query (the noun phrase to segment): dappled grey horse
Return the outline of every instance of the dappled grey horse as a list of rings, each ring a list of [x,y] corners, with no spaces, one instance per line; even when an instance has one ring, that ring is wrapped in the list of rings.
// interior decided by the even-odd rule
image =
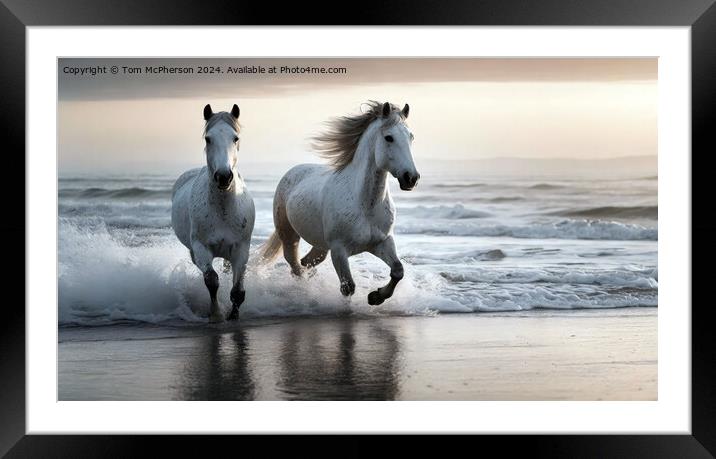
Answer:
[[[233,285],[230,296],[232,308],[228,318],[233,321],[238,318],[239,308],[245,297],[243,282],[255,217],[254,203],[241,176],[237,170],[237,159],[240,140],[239,107],[235,104],[230,112],[213,113],[208,103],[203,112],[205,123],[204,133],[206,166],[190,170],[181,175],[174,184],[172,198],[172,226],[179,240],[189,249],[192,261],[202,271],[205,284],[209,291],[211,303],[210,321],[215,322],[224,320],[217,301],[219,282],[218,275],[212,267],[213,258],[223,258],[230,263],[233,271]]]
[[[380,304],[392,295],[397,284],[404,277],[403,267],[397,255],[393,235],[395,209],[387,184],[388,174],[397,178],[402,190],[412,190],[420,178],[413,160],[411,150],[413,136],[405,122],[410,111],[407,103],[402,110],[392,104],[369,101],[365,113],[337,118],[331,124],[329,130],[315,138],[314,146],[321,155],[329,160],[329,165],[303,164],[290,169],[280,181],[274,196],[273,208],[275,231],[264,246],[262,252],[263,261],[267,262],[275,258],[281,250],[294,275],[300,276],[304,270],[322,262],[330,251],[332,261],[339,278],[341,294],[348,296],[354,294],[355,286],[347,257],[367,251],[384,261],[390,268],[390,282],[367,295],[370,305]],[[298,248],[301,237],[313,246],[308,254],[299,261]]]

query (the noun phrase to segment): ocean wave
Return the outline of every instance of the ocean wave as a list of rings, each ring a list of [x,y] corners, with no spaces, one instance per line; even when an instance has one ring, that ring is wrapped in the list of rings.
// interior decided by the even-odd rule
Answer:
[[[139,180],[141,180],[141,178],[137,176],[117,177],[92,177],[88,176],[84,177],[80,176],[66,176],[58,178],[59,183],[95,183],[99,182],[112,183],[135,183]],[[160,175],[161,179],[169,180]]]
[[[111,189],[96,187],[88,188],[61,188],[58,192],[60,198],[71,198],[94,199],[100,198],[111,199],[155,199],[162,198],[171,199],[172,188],[154,189],[150,189],[139,187],[134,187]]]
[[[415,265],[438,264],[465,264],[483,261],[498,261],[507,257],[504,251],[497,249],[485,249],[483,250],[473,250],[456,253],[449,256],[439,255],[434,255],[423,253],[417,254],[405,253],[402,258],[410,263]]]
[[[512,196],[497,196],[499,197],[488,198],[487,200],[490,202],[498,203],[505,202],[512,202],[525,200],[525,198],[524,197]]]
[[[162,228],[167,228],[171,226],[171,207],[169,203],[149,203],[145,202],[120,205],[115,203],[60,203],[58,207],[60,219],[69,219],[79,224],[84,223],[94,225],[97,220],[111,227],[122,228],[151,228],[155,229]]]
[[[502,250],[498,249],[490,249],[486,250],[481,250],[471,251],[464,253],[460,254],[459,258],[470,261],[473,260],[486,261],[490,261],[501,260],[507,256]]]
[[[537,309],[564,310],[587,309],[609,309],[627,307],[658,307],[658,293],[657,289],[605,288],[598,286],[568,285],[553,284],[482,284],[467,289],[459,301],[470,306],[472,312],[486,312],[519,311]]]
[[[356,285],[356,295],[348,299],[341,296],[336,275],[330,263],[324,263],[306,278],[298,279],[291,275],[285,261],[266,267],[256,266],[253,254],[246,275],[246,301],[241,308],[241,320],[263,317],[273,317],[352,314],[371,316],[394,315],[431,315],[442,313],[519,310],[535,308],[563,309],[593,307],[655,306],[657,297],[656,269],[648,272],[576,271],[571,269],[538,271],[514,267],[510,269],[471,269],[467,272],[443,270],[442,275],[427,267],[405,262],[405,277],[396,289],[394,297],[377,307],[367,305],[367,294],[388,280],[388,271],[383,263],[371,256],[362,255],[351,258],[351,266]],[[201,272],[189,261],[188,250],[172,237],[159,238],[139,246],[131,245],[110,231],[108,226],[100,220],[80,225],[68,219],[60,219],[58,249],[59,324],[89,326],[141,322],[164,324],[202,324],[207,322],[209,303]],[[223,270],[219,259],[214,264],[220,278],[219,301],[224,312],[230,311],[231,273]],[[481,251],[488,258],[500,258],[502,251]],[[480,250],[471,255],[480,256]]]
[[[529,225],[498,225],[476,224],[469,222],[455,222],[448,226],[444,224],[430,221],[414,222],[403,222],[399,218],[395,229],[397,233],[406,234],[419,234],[484,237],[505,237],[539,239],[574,239],[597,240],[658,240],[658,229],[639,225],[608,221],[590,220],[564,220],[552,223],[536,223]]]
[[[464,207],[462,204],[458,204],[451,206],[446,206],[442,205],[438,206],[419,206],[407,208],[402,208],[398,209],[399,213],[421,218],[452,219],[464,219],[483,218],[491,216],[491,213],[476,210]]]
[[[188,251],[172,237],[137,247],[127,244],[111,232],[105,223],[99,220],[79,225],[69,219],[60,219],[58,253],[59,324],[64,326],[71,325],[93,326],[135,322],[162,323],[206,323],[208,314],[208,296],[200,271],[190,262]],[[259,268],[252,263],[246,274],[247,299],[240,311],[244,318],[286,316],[352,314],[383,315],[431,315],[439,311],[465,310],[462,306],[438,294],[426,281],[410,277],[401,283],[401,298],[379,308],[370,307],[365,299],[370,291],[387,282],[387,270],[381,262],[363,257],[352,262],[353,274],[357,284],[356,296],[347,300],[340,293],[338,283],[330,263],[324,263],[317,274],[308,279],[295,279],[284,262],[269,268]],[[230,310],[231,273],[224,271],[220,259],[215,259],[214,266],[220,277],[219,302],[226,313]]]
[[[540,183],[528,187],[529,189],[540,190],[550,190],[566,188],[564,185],[560,185],[545,183]]]
[[[462,282],[500,284],[540,284],[544,283],[561,284],[571,284],[609,286],[615,288],[649,289],[654,290],[658,289],[658,284],[654,270],[644,270],[634,271],[622,269],[602,269],[582,270],[572,269],[568,271],[562,270],[534,268],[523,268],[519,270],[490,267],[491,268],[472,268],[468,271],[464,270],[458,271],[443,271],[439,275],[452,282]]]
[[[450,189],[455,188],[459,188],[463,189],[468,188],[473,188],[486,186],[486,183],[470,182],[455,182],[453,183],[444,183],[432,184],[431,186],[435,188],[448,188]]]
[[[550,214],[555,215],[571,217],[604,218],[635,218],[658,219],[658,206],[603,206],[597,207],[561,211]]]

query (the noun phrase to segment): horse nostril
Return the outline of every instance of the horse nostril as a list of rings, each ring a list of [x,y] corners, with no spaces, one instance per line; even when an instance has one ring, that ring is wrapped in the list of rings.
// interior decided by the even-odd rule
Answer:
[[[403,175],[403,179],[407,185],[411,183],[411,178],[409,173],[407,172],[406,171]]]
[[[233,175],[231,172],[227,173],[217,172],[214,175],[214,180],[218,183],[220,187],[228,187],[232,181],[233,179]]]

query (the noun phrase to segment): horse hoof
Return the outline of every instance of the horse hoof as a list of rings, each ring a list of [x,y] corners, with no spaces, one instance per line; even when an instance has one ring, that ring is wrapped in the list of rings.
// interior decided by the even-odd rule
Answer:
[[[354,294],[355,290],[355,285],[343,284],[340,289],[343,296],[350,296]]]
[[[227,320],[231,321],[235,321],[238,320],[239,316],[239,307],[235,306],[234,306],[227,319]]]
[[[378,291],[374,291],[369,293],[368,297],[368,301],[369,305],[379,305],[383,303],[385,299],[383,297]]]
[[[216,313],[218,314],[212,314],[209,319],[210,323],[220,323],[224,321],[224,317],[220,314]]]

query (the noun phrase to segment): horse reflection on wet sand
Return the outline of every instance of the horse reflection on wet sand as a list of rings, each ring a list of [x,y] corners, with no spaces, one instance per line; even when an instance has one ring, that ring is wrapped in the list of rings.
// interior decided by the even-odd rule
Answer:
[[[203,337],[201,346],[189,358],[174,385],[177,391],[175,399],[194,400],[391,400],[396,398],[398,389],[396,361],[399,351],[399,343],[394,333],[373,321],[349,319],[316,322],[309,319],[294,321],[291,326],[264,324],[257,327],[243,327],[228,333],[219,333]]]

